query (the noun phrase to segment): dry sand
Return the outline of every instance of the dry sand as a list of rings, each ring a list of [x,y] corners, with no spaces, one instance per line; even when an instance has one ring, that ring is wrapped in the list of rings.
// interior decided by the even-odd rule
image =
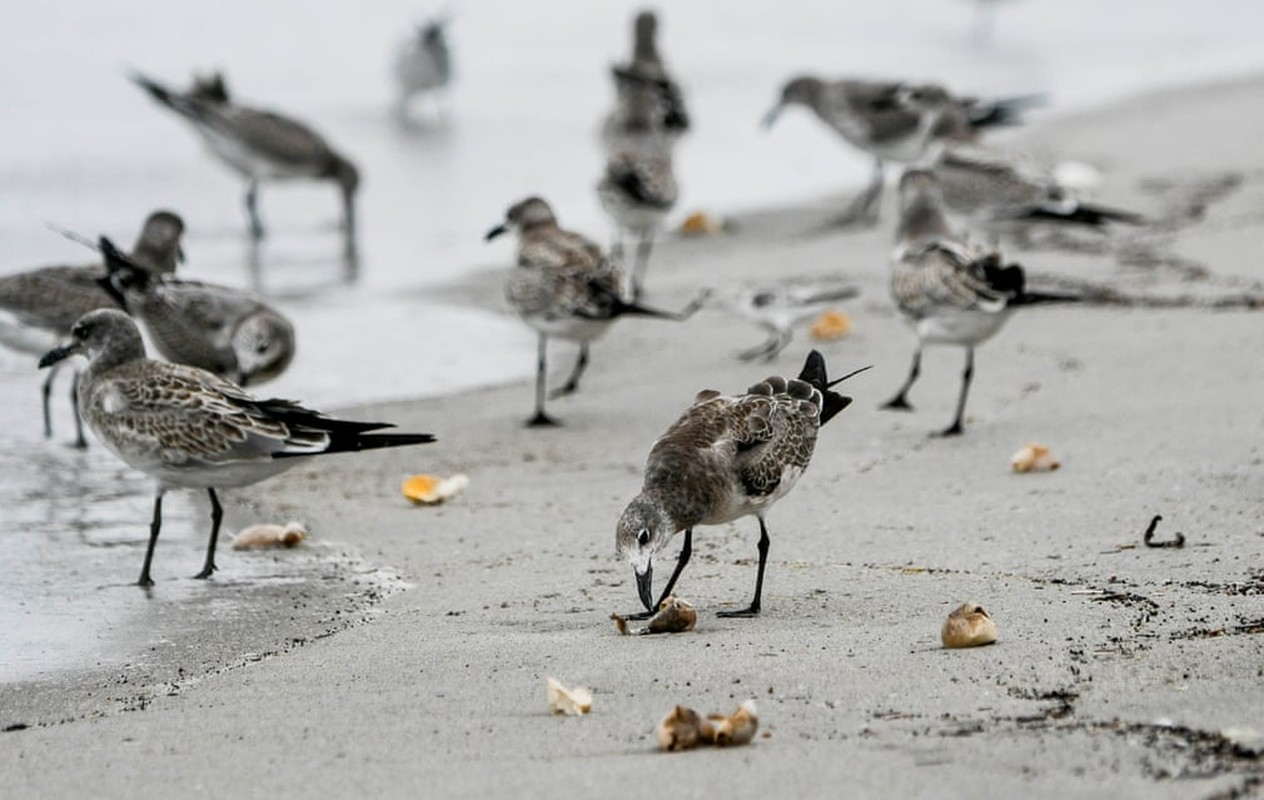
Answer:
[[[278,520],[301,517],[371,561],[396,567],[413,586],[384,598],[372,620],[283,653],[159,685],[138,674],[126,691],[146,697],[123,714],[116,685],[78,686],[73,708],[47,690],[2,721],[31,726],[0,735],[0,772],[13,796],[300,796],[627,796],[1226,797],[1264,787],[1264,363],[1264,318],[1258,313],[1190,308],[1059,307],[1021,313],[979,353],[966,437],[946,441],[926,436],[949,422],[962,360],[959,350],[929,350],[911,415],[877,411],[905,374],[913,340],[885,297],[890,221],[871,233],[804,235],[829,213],[823,206],[745,218],[734,235],[667,244],[648,275],[652,299],[670,306],[702,284],[790,275],[841,274],[861,285],[851,338],[821,346],[834,373],[873,363],[876,368],[846,385],[857,402],[823,430],[810,471],[769,517],[773,543],[761,618],[721,621],[714,611],[748,601],[755,577],[755,520],[697,530],[694,558],[677,590],[700,608],[697,632],[667,637],[619,637],[607,615],[636,607],[631,571],[613,558],[613,523],[637,489],[647,448],[702,387],[735,392],[768,374],[797,372],[808,345],[803,332],[774,365],[738,363],[732,353],[760,339],[753,327],[714,311],[685,324],[621,322],[596,348],[584,391],[552,406],[566,424],[558,430],[523,430],[532,392],[524,383],[457,397],[357,410],[442,437],[436,446],[303,466],[248,493]],[[1258,288],[1264,225],[1264,78],[1157,95],[1048,125],[1015,141],[1030,150],[1087,160],[1106,173],[1100,199],[1168,220],[1162,227],[1079,248],[1022,253],[1032,273],[1103,282],[1146,297],[1209,298]],[[654,751],[653,726],[675,703],[725,713],[752,696],[760,704],[762,731],[752,746],[672,755]],[[1001,630],[996,646],[943,651],[937,637],[944,615],[967,599],[985,606]],[[470,490],[441,508],[411,508],[398,493],[399,480],[414,471],[470,473]],[[582,719],[546,715],[544,676],[593,688],[594,711]],[[1064,465],[1054,474],[1012,475],[1008,457],[1030,439],[1049,443]],[[1163,514],[1158,537],[1184,532],[1184,549],[1146,549],[1140,539],[1152,515]],[[498,304],[497,280],[484,276],[451,294]]]

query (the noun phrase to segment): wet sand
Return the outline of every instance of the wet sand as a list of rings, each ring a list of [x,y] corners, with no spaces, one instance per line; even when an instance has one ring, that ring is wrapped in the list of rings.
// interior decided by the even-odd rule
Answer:
[[[613,523],[635,492],[648,447],[703,387],[736,392],[768,374],[797,372],[809,343],[802,331],[775,364],[743,364],[731,356],[763,335],[743,321],[708,310],[684,325],[626,322],[596,345],[583,392],[552,405],[564,428],[525,431],[532,388],[519,383],[452,397],[351,410],[441,435],[435,446],[309,464],[233,499],[282,520],[297,516],[413,584],[376,604],[372,620],[274,656],[210,666],[194,650],[188,676],[169,681],[170,667],[134,670],[126,687],[79,677],[67,693],[0,687],[0,727],[27,726],[0,736],[0,770],[28,796],[159,794],[296,795],[317,786],[332,795],[429,796],[721,796],[1190,797],[1264,786],[1264,521],[1264,369],[1260,312],[1208,309],[1215,298],[1261,291],[1258,246],[1264,226],[1263,112],[1259,79],[1155,95],[1049,124],[1014,140],[1028,150],[1091,162],[1106,175],[1098,198],[1164,221],[1108,240],[1018,254],[1034,276],[1105,283],[1131,295],[1176,300],[1173,308],[1061,307],[1020,312],[978,355],[965,437],[929,439],[951,417],[962,360],[957,350],[928,350],[911,415],[877,411],[903,378],[914,342],[885,295],[891,220],[870,233],[809,233],[831,214],[828,204],[743,218],[730,236],[668,242],[649,271],[650,299],[670,306],[701,285],[793,275],[845,275],[864,291],[844,307],[855,323],[850,338],[819,346],[835,374],[873,363],[876,368],[846,384],[856,403],[822,431],[810,470],[769,518],[772,545],[761,618],[717,620],[715,611],[747,603],[755,579],[755,520],[702,529],[677,591],[700,608],[697,632],[667,637],[619,637],[608,614],[636,607],[631,571],[613,558]],[[760,704],[761,734],[750,747],[666,755],[654,751],[653,726],[676,703],[725,713],[752,696]],[[968,651],[942,651],[937,636],[944,615],[967,599],[985,606],[1001,630],[997,645]],[[440,508],[412,508],[397,491],[406,474],[468,472],[470,490]],[[547,716],[544,676],[593,688],[594,712],[584,719]],[[1012,475],[1008,457],[1032,439],[1050,445],[1064,466],[1052,474]],[[498,282],[484,277],[447,293],[477,303],[500,303]],[[1159,540],[1183,532],[1185,548],[1145,548],[1141,535],[1157,513]],[[210,625],[222,639],[259,631],[257,618]],[[216,584],[235,578],[228,558]]]

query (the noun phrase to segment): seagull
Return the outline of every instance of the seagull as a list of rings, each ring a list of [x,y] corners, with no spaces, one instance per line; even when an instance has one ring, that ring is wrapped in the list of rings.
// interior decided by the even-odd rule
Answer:
[[[120,306],[105,284],[106,270],[101,263],[84,266],[51,266],[0,277],[0,343],[20,352],[39,355],[66,339],[74,322],[86,312],[99,308],[116,308]],[[149,215],[132,250],[131,259],[143,274],[172,273],[183,256],[180,243],[184,227],[179,215],[163,210]],[[53,380],[58,372],[54,368],[41,386],[45,438],[51,437],[51,416],[49,403]],[[75,410],[76,447],[86,447],[72,383],[72,406]]]
[[[218,74],[209,79],[197,79],[189,91],[181,93],[139,73],[132,73],[129,78],[157,101],[186,119],[204,140],[212,154],[246,179],[245,204],[253,238],[264,237],[264,228],[257,207],[259,185],[264,181],[297,179],[328,180],[338,184],[342,195],[344,235],[348,254],[355,250],[355,225],[354,198],[359,185],[359,173],[353,164],[329,145],[325,139],[305,124],[278,113],[234,104],[222,76]]]
[[[143,324],[159,353],[168,360],[207,370],[240,386],[255,385],[277,377],[289,366],[295,353],[294,327],[287,318],[255,295],[235,288],[208,283],[155,276],[116,249],[107,237],[101,237],[99,246],[105,258],[110,284],[125,310]]]
[[[446,31],[450,18],[448,14],[442,13],[416,27],[415,33],[402,45],[397,54],[394,66],[394,72],[399,92],[397,104],[397,113],[400,120],[407,120],[409,102],[414,96],[432,94],[448,86],[452,78],[452,60],[447,38]]]
[[[914,168],[904,172],[899,185],[901,216],[896,236],[897,245],[892,256],[891,294],[900,312],[913,327],[919,340],[909,375],[895,396],[882,407],[887,409],[912,410],[906,396],[919,375],[922,350],[926,344],[948,344],[966,348],[966,361],[954,421],[938,435],[953,436],[963,433],[964,408],[973,374],[974,348],[997,333],[1015,307],[1039,303],[1076,301],[1079,297],[1026,291],[1024,270],[1017,264],[1005,264],[1001,250],[965,241],[953,233],[944,214],[942,192],[933,172]]]
[[[71,342],[44,354],[39,366],[48,367],[78,353],[90,360],[81,380],[78,403],[83,418],[106,447],[127,464],[157,479],[157,489],[147,549],[138,585],[151,587],[150,567],[162,520],[163,493],[174,488],[206,488],[212,507],[212,526],[203,568],[195,578],[208,579],[216,569],[214,557],[222,513],[216,489],[247,486],[288,470],[302,458],[326,454],[428,443],[435,440],[430,433],[370,433],[392,425],[336,419],[286,400],[256,398],[232,383],[198,368],[147,359],[141,334],[133,319],[118,309],[99,309],[83,315],[71,328]]]
[[[827,82],[817,77],[805,75],[793,78],[784,84],[778,101],[763,119],[764,127],[770,129],[786,106],[800,105],[808,108],[851,145],[875,158],[870,183],[853,202],[841,221],[845,223],[877,223],[886,160],[909,164],[919,161],[932,141],[975,141],[983,128],[1017,123],[1022,109],[1042,102],[1037,95],[987,101],[971,97],[956,97],[937,84],[913,84],[904,82],[848,79]]]
[[[745,361],[760,359],[771,362],[792,342],[794,327],[821,314],[837,303],[857,296],[860,290],[853,285],[837,281],[817,280],[792,280],[772,284],[738,287],[731,290],[718,292],[713,296],[716,305],[753,322],[768,333],[768,338],[763,342],[738,354],[738,358]]]
[[[655,237],[678,199],[678,189],[669,152],[657,155],[633,151],[622,151],[610,157],[597,188],[600,204],[614,222],[618,231],[612,253],[615,258],[622,259],[625,234],[636,240],[637,251],[632,274],[632,292],[634,298],[639,298]]]
[[[677,320],[688,318],[703,303],[700,296],[679,313],[660,311],[624,299],[624,272],[618,262],[606,256],[598,245],[582,235],[560,228],[549,204],[539,197],[529,197],[509,207],[504,221],[485,234],[487,242],[511,230],[518,238],[517,265],[508,273],[504,292],[509,305],[538,335],[538,349],[535,412],[528,426],[551,426],[559,424],[545,412],[547,369],[547,343],[550,336],[579,343],[578,359],[565,385],[549,394],[550,399],[575,392],[588,363],[590,342],[604,334],[616,319],[629,314]]]
[[[693,528],[698,525],[718,525],[753,514],[760,521],[759,562],[753,600],[747,608],[719,613],[723,617],[750,617],[760,613],[763,579],[770,542],[765,517],[774,504],[791,490],[810,462],[819,429],[853,401],[830,388],[869,367],[829,382],[823,356],[813,349],[797,379],[772,376],[737,395],[727,397],[712,389],[699,392],[693,403],[654,444],[649,453],[642,490],[626,507],[616,526],[616,551],[634,570],[639,598],[647,611],[630,617],[648,617],[670,593],[691,555]],[[682,529],[685,537],[674,571],[656,604],[652,592],[652,562],[657,553]]]

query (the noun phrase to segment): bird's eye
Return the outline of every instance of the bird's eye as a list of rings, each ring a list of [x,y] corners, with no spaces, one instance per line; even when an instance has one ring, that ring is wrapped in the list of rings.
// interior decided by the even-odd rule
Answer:
[[[648,544],[650,536],[648,529],[641,529],[638,534],[637,538],[639,545],[643,547]]]
[[[265,353],[269,348],[270,346],[268,342],[260,342],[255,346],[256,353],[261,354]]]

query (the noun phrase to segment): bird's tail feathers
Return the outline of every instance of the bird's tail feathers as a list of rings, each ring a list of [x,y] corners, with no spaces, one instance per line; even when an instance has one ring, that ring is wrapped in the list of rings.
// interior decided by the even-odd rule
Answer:
[[[1020,124],[1024,121],[1021,115],[1027,110],[1048,105],[1048,96],[1044,94],[1029,94],[1006,98],[1002,98],[982,103],[972,109],[969,118],[969,123],[972,128],[1000,127]]]
[[[1057,205],[1042,205],[1028,206],[1003,215],[1004,219],[1035,221],[1046,221],[1060,223],[1083,225],[1101,230],[1111,223],[1120,223],[1132,225],[1145,225],[1147,221],[1142,215],[1129,211],[1090,203],[1077,203],[1068,208]]]
[[[804,366],[799,375],[799,379],[808,383],[821,392],[823,400],[820,422],[822,426],[852,403],[852,398],[833,391],[832,387],[863,371],[870,369],[870,366],[863,367],[833,381],[828,380],[824,358],[818,350],[812,350],[809,354]]]

